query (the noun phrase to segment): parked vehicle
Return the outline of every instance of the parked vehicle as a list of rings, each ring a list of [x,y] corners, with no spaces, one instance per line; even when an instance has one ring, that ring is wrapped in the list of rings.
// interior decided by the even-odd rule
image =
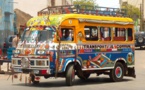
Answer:
[[[3,53],[7,54],[6,53],[9,47],[12,47],[12,41],[15,36],[16,35],[9,35],[5,40],[5,42],[3,44]]]
[[[74,9],[73,7],[71,11],[71,6],[54,7],[49,9],[47,8],[45,9],[49,10],[47,14],[45,10],[38,13],[42,13],[38,17],[30,19],[27,23],[27,27],[22,35],[22,37],[17,46],[16,50],[13,51],[14,56],[12,58],[12,67],[14,71],[22,73],[29,74],[30,80],[34,83],[38,83],[41,77],[47,78],[52,77],[64,77],[66,80],[66,85],[72,86],[74,82],[76,74],[82,81],[88,79],[91,74],[94,73],[98,75],[103,74],[110,76],[110,79],[115,82],[122,81],[124,76],[136,77],[135,72],[135,54],[134,50],[135,46],[134,41],[134,22],[131,18],[114,16],[105,16],[97,15],[80,14],[82,9],[78,10],[76,9],[77,12],[71,13]],[[55,11],[61,10],[65,10],[70,14],[60,14],[60,12],[53,13],[55,7],[56,9]],[[54,14],[49,15],[51,12]],[[83,11],[87,11],[84,8]]]
[[[143,31],[140,32],[136,32],[135,35],[135,45],[136,47],[140,47],[140,49],[144,48],[142,47],[145,46],[145,32]]]

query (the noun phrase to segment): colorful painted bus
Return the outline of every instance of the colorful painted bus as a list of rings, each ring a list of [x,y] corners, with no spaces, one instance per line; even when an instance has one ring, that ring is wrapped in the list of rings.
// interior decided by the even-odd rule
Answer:
[[[19,42],[15,51],[13,51],[14,55],[12,59],[12,67],[15,72],[25,73],[31,75],[29,80],[35,83],[39,83],[40,76],[45,78],[54,77],[66,77],[66,85],[72,86],[74,82],[75,76],[76,74],[81,80],[85,80],[89,78],[90,74],[96,73],[98,75],[102,74],[109,75],[112,81],[121,81],[123,78],[123,76],[129,76],[135,78],[135,56],[134,52],[135,48],[134,43],[134,28],[133,19],[122,16],[105,15],[101,15],[97,13],[95,15],[91,13],[90,14],[86,13],[71,13],[70,8],[64,8],[68,14],[59,13],[55,14],[51,12],[51,15],[46,13],[46,10],[43,14],[43,11],[39,12],[39,16],[31,19],[27,22],[27,28],[25,29],[20,41]],[[57,6],[57,11],[59,8]],[[62,11],[62,6],[61,9]]]

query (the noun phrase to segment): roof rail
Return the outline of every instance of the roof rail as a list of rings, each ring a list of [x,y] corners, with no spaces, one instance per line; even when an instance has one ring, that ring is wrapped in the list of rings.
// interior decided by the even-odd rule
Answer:
[[[126,13],[127,13],[126,9],[113,8],[107,7],[90,6],[88,5],[65,5],[61,6],[57,6],[49,7],[45,8],[38,12],[40,15],[40,13],[43,14],[41,13],[50,14],[67,14],[71,13],[84,14],[100,15],[117,16],[121,16],[126,17]]]

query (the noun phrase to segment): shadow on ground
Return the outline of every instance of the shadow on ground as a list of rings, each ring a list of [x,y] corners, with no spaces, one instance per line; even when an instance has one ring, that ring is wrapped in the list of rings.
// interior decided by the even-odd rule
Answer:
[[[96,85],[100,84],[104,84],[109,83],[107,84],[115,83],[128,82],[134,80],[132,79],[123,79],[123,81],[119,82],[111,82],[110,78],[105,78],[107,77],[103,78],[90,78],[87,80],[83,81],[79,79],[76,79],[74,83],[74,86],[82,86],[89,85],[98,84]],[[59,80],[59,82],[56,78],[56,81],[40,82],[40,83],[36,85],[32,84],[28,85],[24,84],[14,84],[12,85],[19,86],[23,86],[32,87],[43,88],[41,87],[45,88],[60,87],[69,87],[67,86],[66,86],[65,82],[65,78],[64,80]]]
[[[136,47],[135,50],[145,50],[145,47],[142,48]]]

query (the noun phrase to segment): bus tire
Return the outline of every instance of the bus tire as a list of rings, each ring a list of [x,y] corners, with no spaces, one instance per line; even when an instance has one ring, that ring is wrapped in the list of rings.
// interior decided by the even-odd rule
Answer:
[[[115,66],[115,68],[110,71],[110,77],[111,81],[116,82],[122,81],[124,74],[124,68],[122,64],[123,63],[117,62]]]
[[[90,74],[91,73],[88,73],[82,72],[82,74],[81,76],[81,72],[78,71],[77,76],[78,76],[80,80],[87,80],[89,78]]]
[[[66,85],[68,86],[72,86],[74,82],[75,78],[75,72],[73,64],[71,64],[67,67],[66,74]]]
[[[34,75],[30,75],[32,83],[35,84],[39,84],[39,81],[35,81],[35,76]]]

